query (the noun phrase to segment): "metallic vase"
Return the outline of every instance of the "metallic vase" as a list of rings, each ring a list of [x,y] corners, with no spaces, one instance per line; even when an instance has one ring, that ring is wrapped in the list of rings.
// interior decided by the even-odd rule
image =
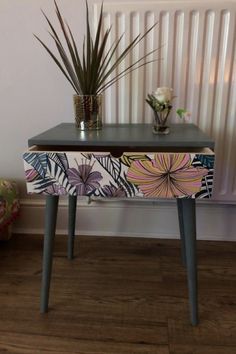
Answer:
[[[102,95],[73,95],[74,105],[75,119],[78,129],[83,131],[88,130],[98,130],[102,128]]]

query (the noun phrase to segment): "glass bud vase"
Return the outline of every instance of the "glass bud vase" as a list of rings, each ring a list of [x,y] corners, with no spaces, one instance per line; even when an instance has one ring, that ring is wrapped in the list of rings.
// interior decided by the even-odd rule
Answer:
[[[154,111],[153,129],[153,133],[155,134],[166,135],[170,133],[170,129],[168,125],[167,124],[167,119],[170,112],[170,110],[164,110],[166,111],[158,112]]]
[[[102,129],[102,94],[98,95],[73,95],[74,106],[75,118],[76,125],[80,131],[91,130],[98,130]]]

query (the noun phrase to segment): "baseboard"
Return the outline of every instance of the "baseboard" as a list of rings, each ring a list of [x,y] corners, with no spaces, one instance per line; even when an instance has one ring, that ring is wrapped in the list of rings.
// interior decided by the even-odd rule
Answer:
[[[76,234],[87,235],[137,237],[164,238],[175,239],[179,237],[177,210],[175,203],[171,201],[92,201],[89,205],[85,199],[78,200],[76,230]],[[236,241],[236,206],[228,204],[217,204],[201,202],[197,204],[197,235],[198,239],[207,240],[221,240]],[[43,234],[44,230],[44,216],[45,204],[43,199],[26,199],[21,201],[21,214],[13,229],[14,233]],[[57,228],[57,234],[67,234],[67,201],[64,199],[59,205]]]

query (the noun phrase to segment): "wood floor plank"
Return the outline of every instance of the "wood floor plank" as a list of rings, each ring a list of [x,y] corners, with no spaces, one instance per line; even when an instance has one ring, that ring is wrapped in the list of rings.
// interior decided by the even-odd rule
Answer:
[[[26,333],[39,334],[43,335],[45,332],[49,335],[58,336],[65,336],[69,338],[77,336],[82,339],[93,340],[97,337],[97,340],[127,341],[131,343],[164,344],[168,344],[167,328],[166,323],[158,322],[158,318],[154,321],[144,317],[144,314],[136,316],[135,311],[126,313],[121,307],[119,316],[114,316],[111,305],[108,312],[94,312],[90,306],[82,307],[77,311],[76,306],[59,306],[59,304],[52,308],[48,314],[40,315],[38,306],[31,306],[27,305],[32,299],[23,298],[23,301],[18,304],[16,309],[12,300],[1,310],[0,331],[14,331],[18,333]]]
[[[236,346],[236,312],[234,312],[229,320],[222,319],[212,320],[205,320],[203,314],[199,325],[195,327],[190,326],[187,322],[185,323],[180,320],[174,320],[172,319],[168,321],[169,325],[169,344],[177,344],[193,346],[200,346],[209,345],[210,342],[214,346]]]
[[[235,354],[236,352],[236,345],[235,347],[229,346],[216,346],[212,345],[200,346],[194,346],[174,345],[170,345],[170,354]]]
[[[91,340],[89,341],[73,338],[69,340],[65,338],[45,335],[45,336],[26,334],[21,335],[10,332],[6,332],[2,334],[0,332],[0,353],[6,352],[10,354],[37,354],[41,353],[60,354],[66,354],[70,353],[75,354],[138,354],[169,354],[168,346],[160,346],[140,344],[124,343],[115,343],[111,341],[101,341]]]
[[[111,309],[114,316],[121,319],[125,313],[127,317],[134,317],[137,319],[148,317],[150,321],[157,321],[162,322],[166,321],[169,315],[183,316],[188,317],[188,302],[187,298],[181,298],[181,291],[177,297],[170,294],[165,296],[165,291],[159,282],[150,284],[140,281],[119,281],[103,276],[90,278],[79,276],[70,280],[70,277],[61,279],[58,275],[53,277],[51,286],[50,305],[51,309],[62,308],[67,308],[68,311],[75,311],[80,312],[90,308],[96,316],[106,315],[110,313]],[[39,275],[35,276],[20,276],[16,277],[12,276],[2,276],[0,296],[0,301],[6,308],[13,305],[17,295],[19,301],[23,303],[31,297],[31,301],[38,311],[40,284],[41,280]]]
[[[8,319],[5,326],[2,325],[0,330],[2,334],[12,331],[19,336],[27,334],[33,336],[41,335],[42,336],[46,335],[50,337],[61,337],[65,338],[69,341],[74,338],[76,338],[80,340],[108,342],[129,344],[136,345],[146,345],[167,346],[168,344],[166,327],[159,327],[156,325],[151,326],[144,323],[139,324],[135,326],[133,323],[129,325],[120,323],[119,325],[105,319],[99,322],[97,321],[90,322],[82,316],[78,316],[77,318],[72,318],[61,313],[59,313],[60,317],[57,316],[53,316],[53,321],[46,318],[39,320],[37,319],[38,323],[35,325],[31,319],[25,319],[25,321],[16,321],[14,325]],[[16,315],[21,314],[24,312],[17,312]],[[61,322],[58,325],[55,321],[56,320]],[[62,322],[67,321],[63,324]]]
[[[42,263],[42,237],[27,235],[17,235],[8,242],[0,243],[0,353],[35,354],[39,353],[64,354],[68,353],[91,354],[207,354],[236,354],[236,243],[198,242],[199,273],[199,301],[200,323],[198,327],[190,326],[186,269],[181,265],[180,250],[180,242],[176,240],[164,240],[109,237],[77,237],[75,247],[76,258],[69,262],[66,257],[67,237],[56,237],[49,307],[49,313],[40,316],[39,309]]]

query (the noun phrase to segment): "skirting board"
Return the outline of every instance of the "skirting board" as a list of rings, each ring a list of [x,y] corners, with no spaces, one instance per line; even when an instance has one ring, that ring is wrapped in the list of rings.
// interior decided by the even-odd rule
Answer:
[[[76,234],[85,235],[112,236],[146,237],[155,238],[165,238],[174,239],[179,238],[178,220],[176,203],[173,201],[118,201],[92,201],[89,205],[85,199],[78,200],[76,230]],[[236,205],[219,204],[215,204],[207,202],[197,202],[196,214],[197,216],[197,238],[204,240],[219,240],[236,241]],[[43,234],[44,230],[44,211],[45,203],[43,199],[32,199],[21,200],[21,211],[20,216],[14,226],[13,231],[17,233]],[[67,234],[67,202],[64,198],[60,203],[59,207],[57,227],[57,234]]]

